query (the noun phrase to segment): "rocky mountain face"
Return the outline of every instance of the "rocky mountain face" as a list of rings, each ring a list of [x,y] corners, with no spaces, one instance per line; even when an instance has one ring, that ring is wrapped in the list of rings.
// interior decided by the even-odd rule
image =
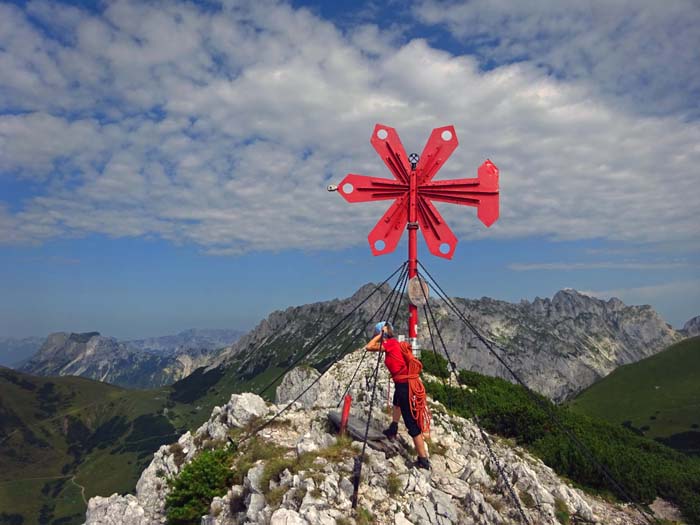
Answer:
[[[500,346],[505,360],[529,387],[557,401],[566,400],[621,365],[635,362],[656,353],[684,337],[669,325],[649,306],[627,306],[616,298],[605,301],[582,294],[574,290],[561,290],[551,299],[536,299],[515,304],[493,299],[453,299],[458,309],[466,315],[480,331]],[[274,312],[254,329],[218,356],[209,368],[234,366],[247,378],[254,377],[275,363],[279,368],[289,365],[325,331],[339,321],[376,287],[366,284],[350,298],[311,304]],[[478,339],[443,302],[430,299],[431,307],[451,358],[459,367],[513,381],[508,372]],[[339,331],[317,346],[305,362],[321,369],[334,361],[356,334],[360,335],[353,348],[361,346],[370,336],[368,320],[391,290],[386,284],[342,325]],[[420,312],[419,339],[424,351],[433,351],[424,315]],[[396,333],[407,334],[405,298],[396,325]]]
[[[198,454],[208,448],[224,448],[232,435],[236,437],[236,458],[247,453],[249,462],[238,480],[223,489],[206,507],[200,523],[207,525],[260,524],[285,525],[319,525],[369,523],[400,525],[502,524],[521,523],[517,507],[496,474],[500,463],[530,523],[556,525],[564,513],[571,522],[633,525],[647,522],[628,506],[612,504],[578,490],[556,476],[550,468],[524,450],[511,447],[506,441],[493,440],[493,458],[488,452],[477,427],[471,421],[449,414],[442,405],[430,401],[433,419],[429,453],[433,468],[430,472],[412,467],[413,453],[406,448],[409,440],[402,427],[396,450],[385,453],[377,443],[369,442],[359,490],[358,511],[351,509],[353,458],[361,448],[360,442],[338,442],[327,416],[360,363],[361,353],[356,352],[337,362],[307,395],[278,417],[277,422],[257,432],[258,448],[275,449],[279,455],[255,460],[246,443],[252,441],[249,434],[263,419],[278,413],[286,404],[271,405],[252,393],[234,394],[225,405],[216,407],[208,420],[193,433],[188,432],[171,445],[160,448],[138,482],[135,495],[96,497],[89,501],[85,525],[158,525],[166,523],[166,499],[171,490],[168,480],[177,477]],[[277,390],[277,401],[292,399],[318,377],[318,372],[307,368],[292,370]],[[375,359],[364,359],[351,391],[354,398],[353,415],[366,415],[371,405],[364,378],[371,377]],[[387,398],[377,396],[373,410],[376,432],[387,424],[389,416],[382,412]],[[378,384],[386,385],[389,377],[382,366]]]
[[[683,326],[682,332],[688,337],[692,337],[700,335],[700,316],[696,316],[685,323],[684,328]]]
[[[205,349],[182,350],[163,355],[159,353],[150,353],[135,349],[113,338],[101,336],[98,332],[78,333],[59,332],[50,335],[36,354],[19,368],[23,372],[44,376],[67,375],[81,376],[130,388],[152,388],[172,383],[191,374],[195,370],[210,363],[217,351]]]
[[[525,301],[515,304],[484,298],[477,300],[454,299],[455,304],[483,332],[502,348],[505,361],[530,387],[556,401],[565,400],[611,372],[619,366],[641,360],[663,350],[684,337],[667,323],[649,306],[628,306],[616,298],[605,301],[568,289],[557,292],[552,299],[536,299],[532,302]],[[438,325],[448,346],[453,348],[452,357],[459,367],[511,380],[511,376],[475,336],[459,323],[455,315],[440,304],[437,308]]]
[[[144,351],[166,355],[194,349],[203,350],[216,350],[229,346],[238,340],[245,332],[240,330],[216,329],[188,329],[177,334],[134,340],[123,341],[131,348]]]
[[[45,338],[36,337],[20,338],[12,338],[4,337],[0,339],[0,366],[5,366],[9,367],[18,366],[24,361],[32,356],[40,347]]]

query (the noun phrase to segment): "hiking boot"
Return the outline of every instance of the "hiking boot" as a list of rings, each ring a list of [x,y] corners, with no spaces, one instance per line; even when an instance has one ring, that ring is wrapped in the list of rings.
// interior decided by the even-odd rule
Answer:
[[[392,422],[389,427],[381,432],[391,441],[392,441],[396,439],[398,432],[398,423],[394,422]]]
[[[426,457],[418,457],[416,461],[414,462],[413,466],[417,468],[422,469],[430,470],[431,468],[431,464],[428,458]]]

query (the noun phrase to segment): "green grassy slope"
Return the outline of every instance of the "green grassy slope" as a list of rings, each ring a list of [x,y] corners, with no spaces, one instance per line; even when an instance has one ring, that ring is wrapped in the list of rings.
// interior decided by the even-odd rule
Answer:
[[[173,442],[184,432],[195,429],[208,419],[213,407],[227,402],[232,393],[258,392],[293,362],[315,332],[307,327],[308,333],[303,331],[275,338],[260,348],[250,348],[227,366],[205,372],[201,369],[171,386],[149,390],[129,390],[79,377],[36,377],[0,367],[0,525],[23,517],[23,523],[58,523],[65,525],[83,522],[86,505],[81,493],[83,486],[85,498],[133,491],[138,477],[160,445]],[[335,360],[339,350],[352,336],[346,332],[319,348],[306,364],[325,367]],[[274,397],[275,383],[263,395],[269,399]]]
[[[180,433],[163,413],[167,400],[167,390],[129,390],[79,377],[37,377],[0,367],[0,508],[5,514],[0,513],[0,523],[23,518],[23,523],[83,523],[85,507],[82,486],[85,498],[133,490],[140,473],[150,460],[153,451],[163,443],[174,441]]]
[[[621,367],[580,394],[568,404],[572,411],[601,418],[615,424],[624,424],[646,436],[659,439],[675,448],[691,453],[700,454],[700,336],[682,341],[655,355],[639,362]]]
[[[504,380],[462,370],[459,374],[459,382],[467,388],[448,387],[440,382],[426,381],[426,390],[431,396],[462,416],[469,417],[476,413],[482,425],[490,432],[512,439],[538,456],[558,473],[585,489],[625,499],[629,498],[643,505],[648,505],[658,496],[676,504],[684,514],[688,523],[700,523],[700,458],[681,453],[623,427],[594,417],[574,412],[565,406],[559,406],[538,395],[539,403],[535,403],[525,389]],[[445,360],[424,352],[423,359],[425,370],[439,377],[444,376],[447,368]],[[603,476],[588,454],[577,445],[563,428],[568,429],[599,463],[603,465],[625,490],[621,491]]]

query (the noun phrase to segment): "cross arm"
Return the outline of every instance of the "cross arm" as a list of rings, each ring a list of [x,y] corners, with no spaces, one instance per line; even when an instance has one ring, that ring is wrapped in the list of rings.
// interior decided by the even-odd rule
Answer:
[[[419,198],[417,204],[417,210],[418,222],[429,250],[433,255],[448,259],[452,259],[458,240],[434,205],[428,200],[423,198]]]
[[[378,222],[368,236],[370,247],[374,256],[383,255],[394,251],[406,227],[408,220],[408,216],[407,195],[397,199]]]
[[[376,124],[370,142],[387,167],[398,181],[408,185],[409,183],[411,166],[408,160],[405,150],[395,129],[391,127],[380,124]]]
[[[438,181],[433,181],[418,188],[418,193],[423,199],[477,207],[479,219],[488,227],[496,221],[499,215],[499,197],[498,168],[488,159],[479,167],[477,178],[473,178]]]
[[[439,170],[449,158],[459,144],[454,126],[444,126],[433,130],[423,150],[416,168],[418,175],[418,181],[419,185],[429,183]]]
[[[404,195],[408,190],[408,185],[395,180],[354,174],[348,174],[341,182],[338,186],[338,191],[349,203],[370,201],[393,199]]]

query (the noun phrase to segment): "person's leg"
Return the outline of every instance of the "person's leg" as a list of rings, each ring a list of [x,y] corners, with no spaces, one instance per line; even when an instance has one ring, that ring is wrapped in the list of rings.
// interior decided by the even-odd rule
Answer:
[[[401,416],[401,409],[399,406],[393,405],[392,410],[392,421],[389,427],[382,432],[388,439],[393,441],[396,437],[398,433],[398,422]]]
[[[392,414],[392,422],[388,428],[383,431],[383,433],[388,439],[393,440],[395,439],[398,433],[398,423],[401,417],[401,409],[399,401],[400,396],[399,391],[395,386],[393,399]]]
[[[421,468],[430,469],[430,463],[427,457],[427,452],[423,436],[418,423],[411,413],[409,398],[408,388],[407,386],[404,393],[402,389],[402,394],[398,399],[403,419],[409,434],[412,437],[418,458],[414,466]]]
[[[392,422],[398,424],[399,421],[401,417],[401,407],[395,404],[393,405],[392,418]]]
[[[427,453],[424,439],[422,434],[419,434],[415,436],[414,435],[413,440],[415,449],[419,458],[427,458]]]

